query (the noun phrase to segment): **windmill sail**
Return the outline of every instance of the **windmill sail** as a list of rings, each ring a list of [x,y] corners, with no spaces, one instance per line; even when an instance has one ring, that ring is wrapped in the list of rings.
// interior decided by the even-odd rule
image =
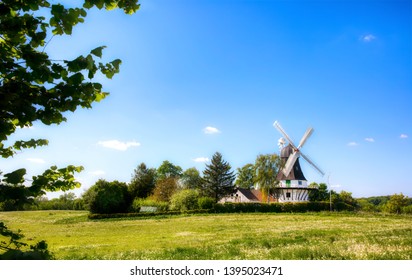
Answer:
[[[298,146],[295,145],[289,136],[282,127],[278,121],[274,121],[274,125],[283,136],[288,140],[289,144],[293,149],[293,152],[291,152],[286,156],[288,157],[285,164],[283,169],[282,172],[284,176],[288,177],[293,168],[297,162],[298,158],[301,156],[313,167],[323,176],[325,174],[313,161],[309,159],[306,155],[302,154],[300,150],[312,134],[314,130],[313,128],[308,128],[300,141]]]

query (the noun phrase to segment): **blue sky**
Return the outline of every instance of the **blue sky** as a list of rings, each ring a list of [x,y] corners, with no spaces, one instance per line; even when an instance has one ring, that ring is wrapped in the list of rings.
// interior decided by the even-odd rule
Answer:
[[[402,193],[412,197],[412,124],[412,1],[376,1],[370,0],[348,1],[318,1],[150,0],[143,0],[137,14],[128,16],[119,11],[89,11],[85,23],[76,27],[71,37],[54,38],[46,48],[52,59],[70,59],[105,44],[104,60],[119,58],[123,61],[120,73],[111,80],[97,79],[111,95],[90,110],[83,109],[67,115],[68,121],[60,126],[46,126],[36,122],[32,128],[21,129],[12,139],[39,137],[50,139],[49,146],[21,152],[12,158],[0,161],[0,170],[5,172],[26,166],[30,177],[55,164],[62,167],[68,164],[83,165],[86,169],[77,176],[84,185],[74,192],[78,195],[100,178],[129,182],[136,166],[144,161],[149,167],[157,167],[166,159],[184,168],[195,167],[202,171],[206,161],[218,150],[234,169],[253,162],[258,154],[278,152],[277,141],[281,136],[272,124],[278,120],[294,141],[298,143],[308,126],[312,126],[316,131],[301,150],[329,175],[329,182],[338,190],[350,191],[356,197]],[[309,182],[327,182],[312,167],[301,160],[302,169]]]

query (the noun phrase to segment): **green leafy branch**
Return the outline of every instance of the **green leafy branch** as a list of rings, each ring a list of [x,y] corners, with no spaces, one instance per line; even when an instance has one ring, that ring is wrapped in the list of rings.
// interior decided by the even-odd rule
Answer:
[[[48,34],[54,36],[71,35],[74,26],[83,22],[87,14],[86,9],[94,8],[111,10],[118,7],[128,14],[134,13],[139,7],[138,0],[96,1],[84,1],[83,7],[67,8],[60,4],[51,5],[48,1],[40,0],[31,0],[20,2],[7,0],[0,3],[0,155],[5,158],[13,156],[20,148],[33,148],[47,144],[43,139],[38,140],[22,141],[24,144],[17,142],[7,147],[2,143],[20,127],[30,126],[36,121],[40,121],[47,125],[59,124],[67,119],[63,114],[68,111],[74,112],[78,107],[91,108],[93,102],[98,102],[105,98],[109,93],[102,90],[102,85],[91,81],[99,71],[109,79],[119,72],[121,60],[117,59],[107,63],[103,63],[95,60],[102,58],[102,52],[105,46],[101,46],[94,49],[86,56],[81,55],[72,60],[52,60],[44,50],[50,40],[46,40]],[[44,9],[50,9],[50,17],[48,22],[44,16],[36,16],[35,12]]]

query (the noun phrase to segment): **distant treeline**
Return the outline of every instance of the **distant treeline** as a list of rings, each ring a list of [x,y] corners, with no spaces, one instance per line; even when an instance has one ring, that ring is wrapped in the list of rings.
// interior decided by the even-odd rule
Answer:
[[[205,205],[205,200],[204,198],[190,204],[184,209],[200,209],[213,208],[215,212],[286,212],[325,211],[330,209],[329,201],[325,201],[321,204],[311,203],[296,203],[300,206],[292,206],[290,202],[283,206],[279,203],[270,203],[273,205],[267,205],[264,203],[261,205],[254,203],[241,203],[237,204],[229,203],[225,206],[221,205],[215,206],[213,201],[207,201]],[[412,198],[407,197],[402,194],[396,194],[392,195],[368,197],[364,198],[355,198],[352,205],[332,201],[332,209],[336,211],[353,211],[376,212],[412,214]],[[58,198],[49,199],[43,196],[35,199],[34,203],[26,206],[25,210],[89,210],[82,197],[78,199],[74,193],[69,192],[62,195]],[[171,208],[175,209],[178,208],[167,203],[161,203],[148,199],[142,199],[135,202],[130,212],[138,212],[142,206],[148,207],[152,206],[163,212],[170,211]],[[185,200],[188,201],[186,196]]]
[[[397,213],[412,214],[412,198],[407,197],[402,194],[396,194],[392,195],[382,196],[377,196],[364,198],[360,198],[356,199],[358,205],[358,209],[362,211],[371,212],[380,212]]]
[[[24,206],[24,210],[86,210],[84,206],[83,198],[77,198],[75,194],[71,192],[69,192],[61,195],[57,198],[50,199],[45,196],[35,198],[33,204],[27,204]]]

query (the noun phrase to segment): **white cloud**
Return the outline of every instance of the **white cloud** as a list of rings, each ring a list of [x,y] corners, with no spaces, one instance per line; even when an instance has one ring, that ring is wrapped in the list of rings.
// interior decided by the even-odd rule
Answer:
[[[370,142],[375,142],[374,138],[365,138],[365,141]]]
[[[90,175],[95,176],[101,176],[105,174],[105,172],[101,170],[97,170],[93,171],[87,173]]]
[[[27,158],[26,160],[31,162],[34,163],[39,164],[43,164],[47,162],[43,159],[39,158]]]
[[[21,129],[34,129],[34,127],[32,126],[25,126]]]
[[[356,142],[350,142],[346,145],[348,146],[352,146],[352,147],[360,145]]]
[[[103,147],[117,150],[124,151],[131,147],[136,147],[142,145],[139,143],[134,141],[128,142],[122,142],[118,140],[110,140],[106,141],[99,141],[97,144]]]
[[[203,131],[206,134],[215,134],[220,133],[220,130],[214,127],[208,126],[204,128]]]
[[[194,162],[203,163],[209,162],[210,161],[209,158],[205,157],[200,157],[193,159]]]
[[[370,42],[376,39],[376,37],[375,36],[371,34],[366,34],[368,35],[363,35],[361,38],[362,41],[365,42]]]
[[[400,137],[401,139],[405,139],[408,138],[408,135],[404,134],[401,134]]]

